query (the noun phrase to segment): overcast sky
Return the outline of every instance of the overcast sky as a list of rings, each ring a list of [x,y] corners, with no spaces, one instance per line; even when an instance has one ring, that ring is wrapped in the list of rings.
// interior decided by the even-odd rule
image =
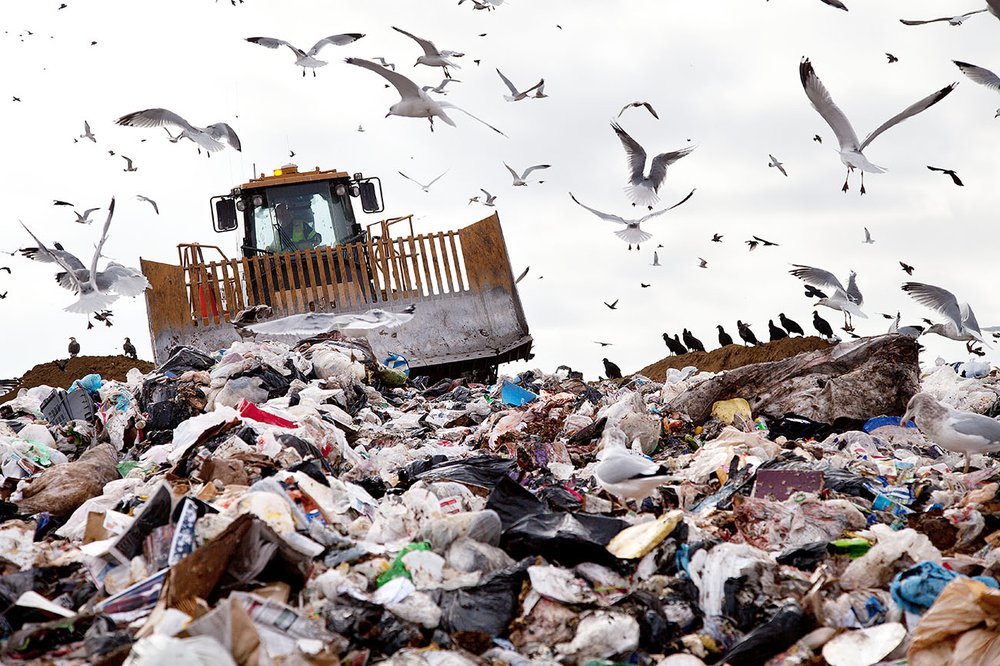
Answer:
[[[32,244],[19,220],[42,238],[89,258],[101,224],[81,225],[52,199],[71,201],[81,209],[118,203],[104,255],[137,267],[139,257],[176,263],[178,242],[216,243],[237,256],[237,234],[217,235],[211,230],[209,198],[288,161],[291,149],[300,168],[338,169],[382,177],[387,215],[416,214],[420,231],[458,229],[492,211],[467,201],[483,187],[495,194],[515,274],[532,267],[519,286],[537,357],[529,364],[549,371],[562,362],[596,377],[605,355],[630,372],[667,354],[660,335],[689,327],[710,349],[717,345],[715,324],[722,323],[735,339],[737,318],[751,323],[759,338],[767,336],[767,320],[783,312],[810,330],[812,306],[789,269],[794,262],[825,268],[844,278],[856,269],[869,320],[854,320],[860,334],[882,333],[890,324],[876,313],[902,311],[904,324],[935,316],[898,289],[907,278],[943,286],[972,304],[982,326],[1000,324],[996,256],[1000,95],[965,78],[950,60],[962,60],[1000,71],[1000,20],[984,13],[962,25],[903,26],[899,18],[932,18],[975,10],[983,3],[924,0],[847,0],[848,13],[814,0],[510,0],[491,13],[449,0],[392,1],[282,0],[140,2],[117,0],[47,0],[4,4],[0,17],[2,141],[2,252]],[[37,363],[66,356],[67,336],[76,335],[85,354],[117,354],[126,335],[151,358],[144,299],[118,300],[112,329],[61,310],[75,298],[55,285],[52,267],[0,253],[0,294],[1,377],[19,375]],[[651,101],[661,119],[630,109],[619,122],[650,154],[696,145],[695,151],[671,167],[660,198],[669,205],[697,187],[690,202],[643,225],[655,236],[636,253],[612,234],[617,229],[573,204],[568,191],[591,207],[628,217],[636,213],[625,196],[625,153],[609,124],[624,103]],[[391,25],[430,39],[440,48],[466,52],[446,98],[504,130],[509,140],[457,113],[455,127],[384,115],[399,96],[374,73],[344,64],[342,58],[384,56],[420,85],[439,83],[441,70],[412,65],[420,49]],[[961,85],[938,105],[881,135],[864,153],[888,173],[866,177],[867,195],[859,196],[856,173],[847,194],[840,191],[844,173],[831,131],[809,104],[797,76],[800,57],[807,57],[861,137],[912,103],[956,80]],[[115,126],[118,116],[149,107],[167,107],[199,126],[228,121],[242,139],[243,150],[199,156],[190,142],[170,144],[162,130]],[[249,36],[277,36],[307,49],[321,37],[342,32],[365,32],[364,39],[320,53],[330,64],[304,79],[288,49],[270,50],[242,41]],[[521,87],[545,77],[547,99],[507,103],[496,67]],[[503,160],[518,169],[545,162],[544,184],[513,188]],[[925,360],[968,358],[962,343],[931,338]],[[449,169],[428,194],[396,174],[399,169],[424,183]],[[743,241],[755,234],[781,244],[750,253]],[[954,168],[966,184],[961,188],[925,165]],[[88,119],[98,142],[74,142]],[[769,152],[784,162],[789,176],[767,167]],[[158,201],[161,215],[133,197],[138,192]],[[917,267],[912,279],[899,270],[899,259]],[[132,158],[139,171],[125,173],[121,153]],[[821,309],[821,314],[837,326],[841,313]],[[650,266],[657,243],[663,267]],[[877,242],[862,246],[865,225]],[[620,299],[616,312],[601,304]]]

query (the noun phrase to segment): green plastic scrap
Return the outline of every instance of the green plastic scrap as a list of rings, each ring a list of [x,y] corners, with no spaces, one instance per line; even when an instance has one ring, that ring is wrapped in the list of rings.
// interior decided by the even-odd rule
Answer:
[[[857,559],[865,555],[872,546],[872,543],[865,539],[864,538],[848,538],[835,540],[830,543],[837,552],[844,553],[848,555],[852,560]]]
[[[402,558],[407,554],[414,551],[427,551],[431,549],[431,544],[427,541],[423,541],[409,544],[402,549],[396,557],[388,569],[377,578],[376,586],[380,587],[392,580],[396,578],[404,576],[412,581],[412,577],[402,561]]]

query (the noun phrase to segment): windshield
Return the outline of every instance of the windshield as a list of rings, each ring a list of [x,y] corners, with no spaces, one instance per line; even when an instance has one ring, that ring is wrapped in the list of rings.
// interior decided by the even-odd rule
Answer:
[[[318,182],[267,188],[265,204],[254,209],[254,219],[256,247],[274,252],[308,249],[319,246],[334,246],[350,238],[352,224],[348,205],[332,191],[330,181]]]

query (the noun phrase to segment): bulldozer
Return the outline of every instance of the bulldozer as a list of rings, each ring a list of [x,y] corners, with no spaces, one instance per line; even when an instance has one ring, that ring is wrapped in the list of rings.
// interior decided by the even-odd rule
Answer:
[[[334,170],[301,171],[291,163],[210,199],[213,227],[216,233],[243,232],[239,257],[229,257],[219,246],[194,243],[178,244],[178,265],[141,259],[141,270],[152,286],[145,293],[155,361],[164,362],[175,345],[191,345],[205,349],[224,349],[241,337],[233,322],[241,311],[265,304],[276,317],[312,312],[361,313],[376,308],[397,312],[414,305],[415,317],[396,328],[371,331],[367,339],[379,359],[404,357],[412,374],[434,378],[463,376],[481,381],[494,381],[499,363],[531,358],[531,341],[497,213],[457,230],[416,234],[413,228],[413,215],[385,218],[363,227],[355,215],[353,203],[357,199],[366,214],[384,213],[380,178]]]

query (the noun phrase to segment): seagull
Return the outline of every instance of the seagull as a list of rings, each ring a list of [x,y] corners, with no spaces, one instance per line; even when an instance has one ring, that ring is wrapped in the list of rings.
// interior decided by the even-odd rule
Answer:
[[[133,166],[133,162],[131,158],[127,157],[128,156],[121,155],[122,158],[126,160],[127,164],[126,168],[122,171],[129,172],[133,172],[139,170]]]
[[[309,337],[338,330],[346,337],[364,337],[372,330],[380,328],[394,328],[406,323],[413,318],[414,305],[398,313],[389,312],[379,309],[373,309],[363,313],[350,313],[346,314],[313,312],[293,315],[269,321],[249,324],[244,327],[256,334],[275,336]]]
[[[199,152],[204,148],[209,157],[214,152],[221,150],[228,144],[236,150],[241,151],[240,140],[231,126],[224,122],[216,123],[203,128],[193,126],[182,117],[171,111],[161,108],[151,108],[127,114],[116,120],[116,124],[134,127],[176,126],[182,129],[181,133],[171,141],[175,143],[181,138],[186,138],[196,143],[199,147]]]
[[[717,326],[718,334],[718,338],[720,346],[723,347],[734,344],[733,338],[727,333],[725,331],[721,324]]]
[[[960,186],[964,186],[964,184],[958,176],[955,171],[948,169],[941,168],[930,166],[928,164],[927,168],[932,171],[939,172],[946,174],[950,176],[955,185]]]
[[[484,189],[481,188],[481,190],[484,194],[486,196],[486,200],[482,202],[485,206],[495,207],[495,202],[496,196],[491,194]]]
[[[770,162],[768,163],[768,167],[774,167],[778,169],[783,175],[787,177],[788,175],[782,163],[775,158],[774,156],[769,154]]]
[[[507,86],[511,93],[510,95],[504,95],[504,99],[510,102],[521,101],[530,95],[528,94],[544,85],[544,79],[542,79],[533,86],[523,91],[519,91],[509,79],[497,68],[496,70],[502,81]]]
[[[448,171],[447,170],[441,174],[426,185],[422,184],[414,179],[399,171],[397,173],[408,180],[417,184],[425,193],[429,193],[429,188],[438,180],[445,175]]]
[[[418,88],[413,81],[402,75],[367,60],[356,58],[347,58],[344,62],[368,69],[378,74],[387,80],[394,86],[401,97],[400,101],[391,106],[386,116],[395,115],[404,117],[427,118],[433,131],[433,120],[435,116],[451,126],[455,126],[454,122],[445,112],[445,108],[454,109],[467,115],[490,128],[494,131],[506,137],[503,132],[461,108],[447,102],[432,99],[426,92]]]
[[[644,107],[655,119],[659,119],[658,114],[649,102],[641,101],[636,101],[624,105],[616,118],[620,118],[625,111],[630,108],[637,108]]]
[[[394,63],[390,63],[386,61],[383,57],[373,57],[372,60],[377,61],[381,65],[394,71],[395,71],[396,67]]]
[[[715,233],[714,232],[711,242],[722,242],[722,238],[725,236]]]
[[[789,335],[796,333],[800,335],[804,335],[804,331],[798,323],[786,317],[783,313],[779,313],[779,320],[783,328],[787,331]]]
[[[848,11],[847,6],[843,4],[840,0],[821,0],[823,3],[835,8],[843,10]]]
[[[1000,91],[1000,76],[988,69],[967,63],[953,60],[954,64],[971,80],[995,91]],[[996,114],[1000,116],[1000,109]]]
[[[90,224],[93,220],[89,217],[92,213],[101,209],[98,207],[87,209],[82,214],[76,211],[74,206],[73,212],[76,216],[75,222],[82,224]],[[73,206],[70,203],[56,200],[53,205],[62,206]]]
[[[830,126],[838,139],[841,162],[848,168],[848,175],[856,168],[861,170],[861,194],[865,193],[863,178],[863,172],[882,173],[886,170],[870,162],[863,153],[864,148],[883,132],[906,119],[928,109],[949,94],[957,84],[952,84],[911,105],[901,112],[884,123],[867,136],[863,142],[859,142],[856,134],[848,119],[833,101],[815,72],[809,58],[803,58],[800,64],[800,79],[806,94],[814,108]],[[848,191],[848,180],[845,176],[844,192]]]
[[[604,302],[604,303],[608,308],[612,310],[616,310],[619,299],[616,299],[616,300],[609,304],[610,303]]]
[[[632,499],[638,502],[651,495],[656,489],[670,480],[667,470],[657,463],[643,456],[635,454],[620,446],[609,446],[600,453],[601,459],[594,471],[594,478],[601,487],[610,494],[622,500]]]
[[[362,125],[359,124],[359,125],[356,131],[360,133],[366,132]]]
[[[452,51],[440,51],[431,41],[420,38],[408,32],[394,26],[393,29],[409,37],[418,43],[424,51],[424,55],[417,58],[414,66],[421,64],[434,67],[442,67],[445,77],[451,78],[448,68],[453,67],[460,70],[460,66],[448,59],[452,57],[461,57],[465,54]]]
[[[550,168],[551,165],[545,164],[532,166],[524,170],[520,177],[515,170],[504,162],[504,165],[512,175],[513,179],[513,186],[527,186],[528,182],[525,180],[532,171],[537,170]]]
[[[892,64],[898,62],[899,58],[894,55],[890,53],[884,53],[887,57],[888,64]]]
[[[990,331],[1000,330],[996,327],[981,329],[974,313],[967,302],[959,303],[955,295],[943,288],[927,284],[914,282],[905,282],[901,288],[918,302],[943,314],[949,320],[942,324],[932,324],[924,333],[935,334],[957,341],[967,341],[967,349],[973,341],[983,342],[982,330]]]
[[[901,419],[903,424],[913,420],[920,431],[932,441],[947,450],[963,454],[965,458],[965,474],[969,471],[971,452],[993,452],[1000,451],[1000,422],[985,415],[957,410],[937,401],[934,397],[927,393],[921,392],[911,398]]]
[[[549,96],[544,93],[544,89],[545,85],[543,78],[535,90],[535,93],[531,97],[538,99],[546,98]]]
[[[698,257],[699,262],[699,268],[707,268],[707,260],[706,260],[702,258]]]
[[[914,270],[914,267],[903,262],[899,260],[899,263],[903,271],[909,275],[913,275],[912,274]]]
[[[141,194],[136,194],[136,199],[149,203],[153,208],[156,214],[159,215],[158,205],[155,201]]]
[[[269,37],[254,37],[246,38],[245,41],[271,49],[277,49],[281,46],[286,46],[295,54],[296,58],[295,64],[303,68],[301,73],[305,78],[307,69],[312,69],[314,78],[316,74],[316,69],[329,63],[314,57],[327,45],[343,46],[354,42],[365,35],[358,33],[349,33],[329,36],[321,39],[307,52],[283,40]]]
[[[660,267],[661,265],[659,261],[658,254],[655,250],[654,252],[653,259],[651,265],[656,267]]]
[[[140,271],[111,261],[103,271],[97,271],[97,264],[107,237],[114,210],[114,199],[112,199],[102,233],[88,270],[76,256],[64,250],[56,243],[53,250],[48,248],[22,223],[38,246],[19,250],[26,258],[45,263],[55,263],[64,270],[56,274],[56,281],[63,287],[79,295],[78,300],[65,308],[67,312],[87,313],[108,308],[119,296],[137,296],[151,286]]]
[[[833,333],[832,328],[828,321],[827,321],[820,316],[817,311],[814,311],[813,316],[813,320],[812,322],[814,327],[823,337],[828,339],[833,337]]]
[[[834,289],[833,296],[820,298],[817,304],[833,309],[843,311],[845,318],[845,328],[852,331],[851,316],[868,317],[860,309],[864,301],[856,282],[856,273],[851,271],[846,289],[842,284],[831,272],[822,269],[801,265],[793,265],[794,269],[788,272],[794,276],[815,287],[829,287]]]
[[[939,18],[928,20],[910,20],[900,19],[900,22],[905,25],[912,26],[923,25],[936,22],[947,22],[953,26],[960,26],[968,18],[974,15],[988,11],[988,9],[981,9],[956,16]]]
[[[450,78],[443,79],[439,85],[435,87],[431,86],[422,86],[421,89],[425,92],[434,92],[440,94],[447,94],[445,90],[445,86],[450,83],[460,83],[461,81],[456,79]]]
[[[616,236],[629,243],[629,251],[634,243],[639,250],[640,244],[652,238],[652,234],[642,230],[640,225],[647,220],[660,215],[681,205],[691,198],[695,190],[692,190],[686,197],[674,205],[656,212],[650,213],[637,220],[627,220],[619,216],[600,212],[581,203],[570,193],[571,198],[579,205],[591,212],[603,220],[624,225],[625,228],[615,232]]]
[[[469,198],[468,204],[466,205],[471,205],[471,203],[480,203],[480,199],[479,195],[475,195],[475,196]]]
[[[80,350],[80,345],[74,336],[69,338],[70,341],[68,345],[68,352],[71,358],[75,358],[79,354]]]
[[[647,155],[645,150],[617,123],[612,122],[612,127],[618,136],[627,154],[627,162],[630,173],[629,183],[625,188],[625,192],[634,205],[644,205],[651,211],[655,203],[659,200],[658,191],[667,176],[667,167],[690,153],[695,147],[690,147],[657,155],[652,159],[649,172],[644,175],[644,171]]]
[[[123,345],[123,349],[126,357],[134,359],[137,359],[137,351],[136,349],[128,337],[126,337]]]
[[[899,334],[916,339],[925,331],[924,327],[920,326],[899,326],[901,316],[898,311],[893,322],[886,333],[893,334]],[[882,315],[888,318],[893,318],[889,315]]]
[[[862,244],[874,244],[875,241],[873,240],[869,231],[866,226],[865,228],[864,226],[865,238],[862,242],[864,243]]]
[[[746,345],[759,345],[759,342],[750,328],[749,324],[746,324],[739,320],[737,320],[738,333],[739,335]]]
[[[523,279],[528,273],[530,269],[530,266],[529,266],[525,268],[525,270],[515,279],[514,283],[516,284],[523,280]]]
[[[79,138],[85,138],[90,140],[96,143],[96,139],[94,135],[91,131],[89,124],[89,122],[85,120],[84,123],[84,134],[80,135]]]

